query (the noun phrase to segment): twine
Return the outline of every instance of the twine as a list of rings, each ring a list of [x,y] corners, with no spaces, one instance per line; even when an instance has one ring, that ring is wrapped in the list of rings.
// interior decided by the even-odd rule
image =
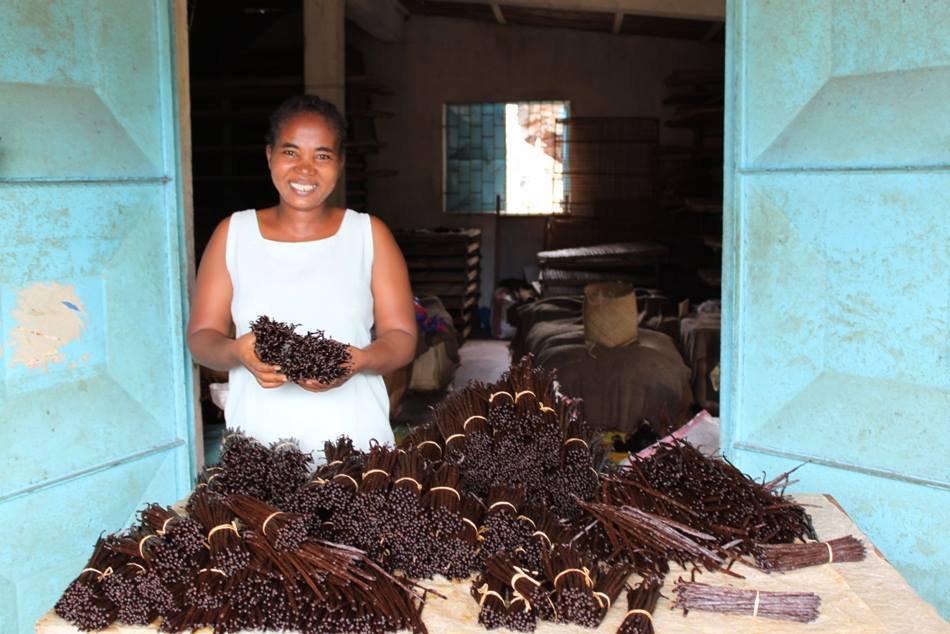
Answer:
[[[600,605],[601,608],[604,608],[604,604],[606,601],[606,609],[609,610],[611,606],[611,601],[609,596],[605,593],[598,591],[593,591],[593,595]]]
[[[155,538],[158,539],[158,536],[154,534],[148,534],[141,539],[138,544],[138,548],[141,559],[145,559],[143,551],[143,546],[146,541],[151,538]]]
[[[477,536],[479,531],[478,527],[471,519],[463,517],[461,521],[465,522],[471,526],[475,531]]]
[[[756,592],[753,609],[753,613],[752,615],[753,617],[757,617],[758,610],[759,606],[760,596],[760,592],[757,590]]]
[[[544,532],[540,530],[539,530],[532,532],[532,536],[538,535],[544,538],[551,547],[553,547],[553,543],[549,536]]]
[[[415,479],[409,476],[404,476],[395,480],[394,484],[397,484],[403,481],[409,481],[415,484],[418,491],[422,491],[422,484]]]
[[[338,459],[339,460],[334,460],[326,465],[328,467],[338,464],[343,464],[343,461]]]
[[[266,518],[262,524],[261,531],[266,537],[266,528],[270,520],[276,516],[282,514],[280,511],[277,511],[272,513]]]
[[[221,575],[226,577],[227,575],[224,571],[218,568],[203,568],[199,569],[198,573],[211,572]]]
[[[492,403],[497,396],[501,395],[505,395],[507,396],[514,401],[514,396],[510,393],[506,391],[500,391],[492,394],[491,395],[489,399],[489,403]]]
[[[652,624],[653,618],[651,613],[644,609],[637,608],[628,610],[624,616],[624,620],[625,619],[632,615],[641,615],[646,617]]]
[[[386,476],[386,477],[390,477],[390,473],[384,470],[380,469],[370,469],[362,474],[361,479],[366,479],[366,477],[374,473],[380,473]]]
[[[446,438],[445,442],[447,446],[449,444],[448,443],[457,438],[464,438],[466,434],[462,433],[455,433]]]
[[[488,511],[491,511],[495,507],[499,505],[506,505],[510,507],[513,511],[517,512],[515,505],[508,501],[502,500],[503,501],[498,501],[489,506]]]
[[[828,553],[828,564],[833,563],[834,558],[833,557],[833,550],[830,544],[831,543],[825,542],[825,546],[827,547]]]
[[[427,440],[422,442],[417,445],[417,448],[421,448],[423,446],[427,444],[431,444],[438,448],[440,452],[441,455],[442,451],[442,447],[436,442],[431,440]]]
[[[486,583],[475,590],[480,596],[479,604],[479,608],[482,608],[485,600],[489,595],[493,595],[499,599],[505,605],[505,600],[498,592],[488,589],[488,584]]]
[[[530,517],[523,515],[518,515],[516,519],[525,521],[531,524],[533,528],[537,528],[536,524]]]
[[[467,424],[471,421],[477,419],[483,420],[487,422],[489,421],[485,416],[477,415],[472,415],[467,418],[463,423],[463,430],[467,430]]]
[[[343,477],[349,479],[354,485],[357,489],[359,488],[359,484],[358,483],[353,477],[349,475],[344,473],[341,473],[334,476],[333,475],[333,479],[335,479],[339,477]]]
[[[82,570],[79,574],[79,576],[87,572],[93,572],[97,574],[97,581],[101,582],[102,581],[113,574],[113,570],[111,566],[102,571],[94,568],[86,568]]]
[[[146,571],[145,567],[135,562],[128,562],[127,561],[126,566],[134,566],[140,569],[140,573],[139,574],[145,573]]]
[[[513,566],[513,569],[517,572],[510,578],[509,585],[514,588],[517,581],[521,579],[525,579],[532,583],[536,588],[542,584],[530,576],[527,571],[517,566]]]
[[[581,438],[576,437],[572,437],[565,440],[564,445],[566,446],[572,442],[578,442],[584,445],[585,447],[589,448],[589,444],[584,440]]]
[[[177,518],[173,516],[169,516],[163,523],[161,529],[156,533],[163,536],[165,535],[167,524],[173,520]]]
[[[431,493],[437,490],[447,490],[453,492],[460,501],[461,496],[459,491],[454,488],[446,486],[438,486],[429,488]]]
[[[230,522],[232,523],[221,524],[214,527],[208,532],[207,538],[209,541],[213,534],[220,530],[232,530],[236,535],[240,536],[238,529],[234,521]]]
[[[546,405],[543,404],[543,403],[539,403],[540,407],[539,408],[541,412],[555,412],[555,409]]]
[[[593,582],[589,575],[589,569],[585,568],[581,569],[577,568],[569,568],[562,571],[556,575],[553,581],[553,585],[556,587],[558,581],[563,575],[571,573],[577,573],[583,575],[585,583],[588,587],[593,587]]]
[[[523,612],[530,612],[532,608],[530,603],[526,597],[516,590],[514,590],[512,595],[514,595],[509,605],[509,607],[514,604],[515,601],[521,601],[524,603],[524,607]]]
[[[531,390],[523,390],[521,391],[516,393],[514,399],[515,403],[517,403],[521,396],[523,396],[527,394],[529,394],[536,397],[536,394]]]

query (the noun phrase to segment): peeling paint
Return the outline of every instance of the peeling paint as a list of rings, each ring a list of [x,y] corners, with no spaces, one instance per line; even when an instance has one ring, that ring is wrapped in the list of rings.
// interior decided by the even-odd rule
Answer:
[[[21,364],[31,369],[42,368],[44,372],[48,370],[50,363],[64,363],[66,359],[62,351],[65,346],[78,339],[86,328],[87,313],[73,286],[54,283],[36,283],[17,292],[17,304],[10,313],[17,325],[11,330],[9,344],[13,350],[10,366]]]

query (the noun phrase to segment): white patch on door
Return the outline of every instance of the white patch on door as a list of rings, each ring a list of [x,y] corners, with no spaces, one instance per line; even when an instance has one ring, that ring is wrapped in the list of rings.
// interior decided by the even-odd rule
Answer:
[[[47,372],[50,363],[63,363],[66,359],[61,349],[79,338],[86,328],[87,313],[76,293],[74,286],[55,283],[38,283],[20,290],[17,294],[17,303],[10,313],[18,325],[11,330],[9,344],[13,351],[11,365],[22,364],[29,368],[41,368]]]

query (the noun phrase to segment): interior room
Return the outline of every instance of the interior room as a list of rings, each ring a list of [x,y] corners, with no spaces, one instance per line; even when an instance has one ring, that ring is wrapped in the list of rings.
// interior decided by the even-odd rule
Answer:
[[[637,450],[688,422],[699,410],[719,415],[715,382],[718,361],[722,210],[724,15],[651,15],[430,1],[403,3],[363,12],[349,4],[344,16],[342,93],[348,124],[345,206],[379,216],[395,233],[408,261],[414,296],[445,320],[455,339],[434,333],[411,368],[390,379],[395,423],[411,427],[446,390],[472,379],[491,381],[507,366],[511,352],[543,358],[564,353],[592,360],[579,329],[580,302],[554,298],[580,298],[588,282],[622,282],[638,295],[638,324],[657,351],[643,356],[643,341],[627,349],[628,359],[587,364],[582,372],[614,373],[621,366],[629,375],[596,394],[569,370],[561,377],[567,391],[591,403],[588,413],[620,451]],[[195,248],[199,255],[214,227],[234,209],[270,204],[273,197],[259,140],[267,108],[304,87],[307,26],[302,2],[235,2],[223,9],[198,2],[191,6],[190,51],[195,197]],[[651,402],[632,402],[624,394],[655,386],[631,379],[656,358],[666,367],[665,393]],[[567,348],[527,337],[532,324],[555,321],[574,339]],[[210,405],[210,390],[203,407],[211,452],[221,411]],[[545,299],[517,326],[517,306]],[[600,254],[605,244],[620,251]]]

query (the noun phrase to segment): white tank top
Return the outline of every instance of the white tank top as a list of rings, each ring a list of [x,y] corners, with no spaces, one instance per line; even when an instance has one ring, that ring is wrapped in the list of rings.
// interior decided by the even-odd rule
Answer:
[[[370,345],[374,320],[372,287],[373,239],[369,215],[347,209],[337,233],[324,239],[304,242],[279,242],[262,237],[255,209],[232,213],[227,236],[226,262],[233,288],[231,311],[238,337],[248,332],[252,321],[264,314],[280,321],[298,324],[297,333],[323,330],[327,336],[360,348]],[[348,435],[360,449],[368,449],[371,439],[391,443],[395,442],[389,422],[389,402],[382,376],[358,373],[341,386],[321,393],[308,392],[291,381],[277,388],[263,389],[245,367],[241,366],[229,372],[229,392],[225,410],[226,423],[266,443],[295,437],[304,451],[313,451],[315,460],[321,462],[324,441]]]

